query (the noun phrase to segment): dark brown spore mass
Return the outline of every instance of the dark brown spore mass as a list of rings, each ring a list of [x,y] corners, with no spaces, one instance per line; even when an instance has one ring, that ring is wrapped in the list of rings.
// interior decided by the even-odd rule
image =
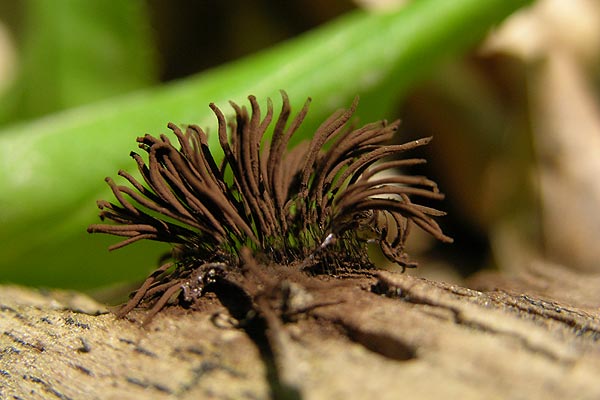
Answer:
[[[168,125],[177,138],[178,148],[164,135],[157,137],[146,135],[137,139],[139,146],[147,155],[147,161],[136,152],[131,152],[143,181],[122,170],[118,173],[129,185],[118,185],[110,178],[106,179],[117,202],[99,201],[100,218],[114,223],[91,225],[87,231],[122,236],[124,240],[112,246],[111,250],[145,239],[171,243],[173,247],[169,262],[152,273],[118,314],[123,315],[142,303],[153,305],[150,315],[155,315],[178,291],[180,300],[190,302],[200,297],[209,286],[228,274],[242,274],[243,255],[249,252],[263,263],[312,274],[353,272],[373,268],[367,256],[367,243],[377,243],[386,257],[404,268],[413,266],[403,249],[412,224],[416,225],[441,241],[450,242],[432,217],[444,215],[440,211],[411,202],[414,197],[443,199],[435,183],[424,177],[399,174],[396,169],[424,163],[424,159],[412,158],[398,159],[398,154],[429,143],[430,137],[398,145],[388,144],[399,124],[380,121],[355,129],[348,123],[357,105],[356,99],[350,109],[337,111],[321,124],[310,140],[288,149],[290,140],[300,127],[308,111],[310,98],[293,120],[287,95],[282,91],[283,106],[275,121],[272,102],[268,99],[266,114],[263,118],[256,98],[249,95],[250,111],[231,102],[236,118],[228,122],[221,110],[214,105],[210,105],[218,121],[218,138],[225,157],[220,164],[215,161],[208,146],[206,133],[197,125],[190,125],[183,131],[172,123]],[[263,137],[269,126],[273,128],[271,140]]]

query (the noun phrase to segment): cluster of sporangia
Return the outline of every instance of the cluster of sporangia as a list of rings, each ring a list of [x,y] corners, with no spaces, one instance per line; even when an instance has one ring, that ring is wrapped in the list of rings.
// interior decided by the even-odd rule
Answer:
[[[250,252],[262,262],[299,269],[311,274],[348,272],[372,266],[367,257],[367,243],[377,243],[386,257],[404,268],[413,266],[403,249],[412,223],[442,241],[451,241],[431,217],[443,215],[440,211],[413,203],[411,195],[440,200],[443,196],[434,182],[423,177],[398,174],[397,169],[426,162],[418,158],[396,159],[399,153],[427,144],[430,138],[422,139],[403,144],[388,144],[399,123],[375,122],[354,130],[348,123],[355,109],[357,101],[349,109],[335,112],[316,131],[310,141],[301,143],[290,149],[288,144],[307,114],[310,98],[290,123],[291,108],[286,94],[282,91],[283,107],[274,124],[270,141],[262,138],[274,119],[273,104],[269,98],[264,119],[254,95],[248,97],[252,111],[231,102],[237,118],[228,122],[219,108],[210,105],[218,121],[218,138],[225,156],[220,164],[215,161],[208,146],[206,132],[192,124],[183,131],[173,123],[168,125],[180,143],[177,149],[164,134],[158,138],[148,135],[138,138],[139,147],[149,156],[147,162],[137,153],[131,152],[143,179],[142,183],[125,171],[118,172],[131,186],[121,186],[106,178],[118,203],[99,201],[100,217],[116,223],[91,225],[87,231],[111,234],[127,238],[110,248],[114,250],[144,238],[173,244],[171,261],[152,273],[119,314],[123,315],[141,303],[154,304],[153,314],[179,292],[184,301],[194,301],[221,275],[240,268],[241,254]]]

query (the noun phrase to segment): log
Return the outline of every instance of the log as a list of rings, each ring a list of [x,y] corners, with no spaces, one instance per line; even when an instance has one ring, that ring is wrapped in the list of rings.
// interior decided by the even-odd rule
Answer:
[[[449,398],[472,399],[600,399],[600,320],[597,289],[598,277],[583,277],[564,271],[552,271],[544,277],[539,273],[511,279],[497,274],[481,275],[470,284],[480,290],[423,279],[404,274],[379,272],[371,276],[342,279],[320,278],[318,286],[286,282],[290,302],[299,310],[294,316],[266,326],[262,334],[230,316],[228,310],[209,292],[200,309],[165,308],[147,326],[141,325],[146,311],[138,310],[119,320],[103,305],[82,294],[60,291],[42,291],[7,285],[0,288],[0,399],[256,399],[281,398],[326,399],[430,399]]]

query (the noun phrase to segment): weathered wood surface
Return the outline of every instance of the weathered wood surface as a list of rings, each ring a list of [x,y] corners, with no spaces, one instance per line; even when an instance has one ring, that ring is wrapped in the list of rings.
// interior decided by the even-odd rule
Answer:
[[[263,399],[286,392],[290,398],[323,399],[432,399],[447,398],[476,399],[600,399],[600,318],[596,276],[584,279],[569,274],[554,283],[543,278],[512,280],[482,277],[476,283],[489,289],[502,284],[507,290],[478,291],[397,274],[383,273],[374,278],[358,280],[327,290],[322,289],[304,293],[312,304],[329,304],[316,307],[271,335],[277,338],[276,361],[269,366],[263,353],[243,330],[233,327],[226,310],[213,301],[203,312],[168,309],[157,316],[147,328],[139,325],[144,313],[136,311],[129,320],[118,320],[102,306],[82,295],[38,291],[10,286],[0,287],[0,398],[5,399]]]

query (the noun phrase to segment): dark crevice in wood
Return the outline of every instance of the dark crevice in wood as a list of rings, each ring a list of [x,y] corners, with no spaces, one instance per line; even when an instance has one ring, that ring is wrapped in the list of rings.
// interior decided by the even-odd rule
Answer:
[[[371,331],[367,328],[349,324],[347,321],[341,320],[337,322],[344,330],[349,339],[361,345],[365,348],[384,357],[398,361],[409,361],[417,358],[417,351],[413,346],[402,341],[399,337],[390,335],[384,332]]]
[[[273,322],[269,315],[271,310],[265,309],[255,302],[249,294],[248,290],[234,283],[226,281],[221,281],[211,289],[234,318],[239,321],[238,327],[243,330],[256,346],[266,371],[266,379],[269,385],[272,399],[280,400],[298,400],[302,398],[299,389],[283,380],[278,362],[280,349],[277,342],[272,338],[279,334],[280,325]]]
[[[28,380],[32,382],[40,385],[45,393],[52,396],[52,398],[56,398],[62,400],[72,400],[72,398],[65,395],[54,388],[51,384],[40,378],[32,375],[24,375],[22,379]]]
[[[568,364],[570,364],[575,361],[569,358],[565,358],[548,347],[539,346],[528,338],[520,334],[509,329],[500,329],[491,326],[481,321],[478,321],[465,315],[463,310],[458,305],[454,305],[447,300],[443,301],[437,300],[435,295],[428,296],[423,294],[416,293],[408,287],[398,286],[384,274],[378,274],[378,281],[372,288],[372,292],[391,298],[399,299],[417,305],[423,305],[440,308],[451,312],[453,319],[453,323],[483,332],[488,332],[495,335],[504,335],[515,339],[521,343],[523,347],[528,349],[533,352],[538,353],[550,359]],[[515,301],[515,296],[507,296],[507,298],[501,300],[497,299],[485,293],[477,292],[465,289],[473,293],[478,293],[480,297],[486,298],[469,302],[475,305],[481,307],[483,302],[487,301],[494,304],[503,310],[509,310],[514,307]],[[539,316],[543,316],[542,320],[546,322],[549,317],[545,312],[539,310],[534,313],[528,308],[527,313],[535,314]],[[578,336],[582,330],[588,331],[594,329],[587,325],[574,333]],[[453,292],[450,288],[440,288],[446,291]],[[433,286],[444,285],[439,283],[432,283]],[[456,296],[464,296],[464,293],[457,293]],[[572,321],[568,321],[567,325],[571,325]],[[558,322],[564,323],[566,322],[558,320]],[[524,316],[518,315],[521,319]]]

